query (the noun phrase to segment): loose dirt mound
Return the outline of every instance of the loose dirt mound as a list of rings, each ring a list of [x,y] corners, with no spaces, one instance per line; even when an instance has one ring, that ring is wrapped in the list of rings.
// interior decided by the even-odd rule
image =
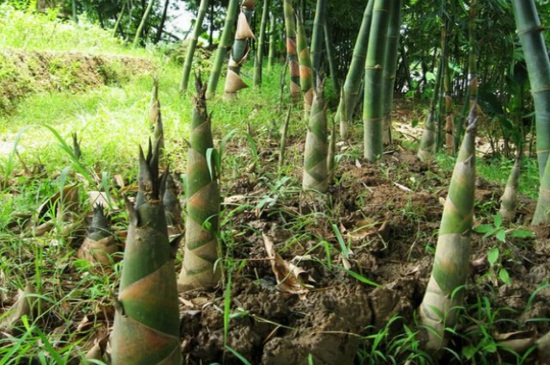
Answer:
[[[17,100],[30,93],[38,92],[66,90],[77,92],[104,85],[119,82],[133,74],[152,70],[156,67],[151,60],[137,57],[109,55],[95,55],[76,52],[28,51],[9,49],[0,51],[0,64],[2,71],[0,75],[0,113],[6,113],[13,109]]]
[[[187,365],[223,361],[227,364],[242,364],[228,348],[237,352],[253,364],[277,365],[307,364],[310,358],[315,365],[373,363],[381,363],[381,358],[369,357],[360,362],[357,356],[359,349],[372,347],[372,341],[365,337],[384,329],[388,331],[383,341],[386,345],[403,334],[403,324],[415,329],[414,313],[422,298],[430,274],[437,234],[450,174],[421,164],[412,153],[399,147],[378,166],[361,163],[352,159],[343,161],[339,183],[332,188],[328,206],[305,206],[296,193],[283,193],[284,187],[273,192],[273,182],[252,173],[234,181],[228,192],[230,206],[240,205],[242,209],[230,218],[235,228],[231,248],[237,269],[233,270],[229,316],[231,321],[224,323],[224,291],[213,294],[191,292],[184,295],[182,330]],[[528,342],[545,333],[550,328],[541,318],[549,318],[550,291],[546,289],[531,295],[548,278],[547,261],[547,231],[538,233],[539,239],[511,240],[505,245],[494,238],[483,239],[479,234],[472,234],[473,258],[470,280],[467,288],[466,309],[458,331],[467,334],[465,338],[452,338],[449,347],[460,353],[465,347],[479,345],[482,326],[490,331],[494,341],[518,337]],[[273,237],[276,249],[284,259],[301,267],[315,280],[314,287],[302,296],[286,293],[278,289],[259,230]],[[500,265],[510,272],[512,284],[506,285],[495,279],[487,262],[487,251],[498,245],[503,255]],[[476,196],[479,205],[494,202],[490,209],[496,211],[501,188],[480,182]],[[490,362],[506,357],[507,352],[499,347],[498,351],[479,349],[477,355]],[[339,249],[334,223],[351,251],[347,259],[333,253]],[[379,344],[378,350],[393,356],[395,361],[405,361],[411,350],[404,348],[397,354]],[[379,285],[375,287],[360,282],[348,274],[344,266]],[[278,200],[258,210],[262,198],[270,196]],[[442,361],[457,364],[457,359],[450,357]],[[224,343],[224,330],[228,337]]]

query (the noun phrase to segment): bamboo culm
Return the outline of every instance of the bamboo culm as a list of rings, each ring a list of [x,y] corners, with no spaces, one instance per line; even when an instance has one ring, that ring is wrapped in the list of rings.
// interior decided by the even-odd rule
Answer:
[[[191,72],[193,59],[197,43],[202,30],[202,25],[210,4],[210,0],[201,0],[191,40],[188,47],[183,67],[183,74],[179,89],[180,92],[186,92],[187,90],[190,74]]]

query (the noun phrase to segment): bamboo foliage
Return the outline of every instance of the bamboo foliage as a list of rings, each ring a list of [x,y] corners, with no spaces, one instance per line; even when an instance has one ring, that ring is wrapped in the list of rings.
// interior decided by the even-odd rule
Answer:
[[[364,105],[363,114],[364,138],[364,156],[368,161],[373,162],[381,157],[383,150],[383,120],[384,116],[383,79],[383,68],[386,48],[385,46],[386,35],[389,25],[389,14],[392,12],[393,0],[375,0],[374,4],[365,65]]]
[[[308,117],[310,113],[313,100],[313,72],[311,59],[306,35],[304,30],[303,21],[299,15],[296,18],[297,46],[300,75],[300,83],[304,98],[304,108],[305,116]]]
[[[288,61],[290,76],[290,94],[293,100],[295,100],[299,97],[300,91],[300,72],[297,53],[296,36],[296,25],[292,0],[283,0],[283,6],[285,23],[286,35],[287,61]]]
[[[344,140],[348,138],[348,126],[358,101],[360,92],[361,82],[363,78],[368,41],[370,33],[373,6],[375,0],[369,0],[364,12],[360,29],[354,48],[351,62],[342,91],[337,111],[335,115],[335,123],[339,124],[340,137]]]
[[[185,242],[183,262],[178,282],[179,287],[183,290],[202,287],[207,288],[218,285],[221,275],[220,267],[216,264],[219,257],[218,248],[218,226],[220,203],[220,197],[217,180],[216,164],[214,160],[211,121],[206,109],[205,88],[198,78],[196,82],[197,96],[193,98],[194,107],[191,127],[190,146],[188,153],[186,189],[187,205],[187,214],[185,234]]]
[[[139,166],[139,186],[135,204],[127,203],[127,208],[130,224],[124,255],[124,265],[122,270],[120,286],[111,341],[113,365],[126,365],[181,364],[182,360],[179,341],[179,317],[177,288],[174,261],[171,254],[162,198],[166,174],[159,178],[158,158],[159,151],[158,146],[154,149],[150,146],[146,158],[140,148]]]
[[[183,67],[183,74],[179,89],[180,92],[186,92],[187,90],[190,75],[191,71],[194,54],[198,40],[202,30],[202,25],[207,12],[208,8],[210,4],[210,0],[201,0],[191,40],[187,50],[186,56]]]
[[[468,277],[471,245],[470,235],[473,223],[473,216],[475,185],[475,131],[476,109],[474,104],[468,117],[468,125],[452,175],[447,198],[444,207],[432,271],[423,300],[420,306],[420,316],[422,324],[427,327],[428,340],[425,347],[429,352],[438,353],[445,345],[445,328],[454,326],[456,322],[458,309],[462,304],[464,293],[463,287]]]
[[[240,76],[240,72],[242,65],[246,60],[249,50],[249,42],[254,36],[253,32],[250,26],[250,22],[254,11],[256,0],[243,0],[241,7],[241,11],[238,17],[235,38],[230,55],[227,74],[224,91],[224,97],[227,99],[232,99],[236,98],[237,92],[242,89],[248,87]]]
[[[304,154],[304,170],[302,184],[303,190],[308,191],[316,191],[325,194],[328,189],[328,175],[327,166],[328,148],[327,131],[326,104],[324,98],[324,82],[318,82],[314,92],[314,96],[308,128]]]

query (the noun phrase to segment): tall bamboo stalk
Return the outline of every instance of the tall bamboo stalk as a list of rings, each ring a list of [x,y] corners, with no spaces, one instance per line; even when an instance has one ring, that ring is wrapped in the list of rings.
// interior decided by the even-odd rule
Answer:
[[[244,88],[248,87],[239,74],[243,63],[246,61],[249,50],[249,40],[255,37],[250,26],[251,18],[254,12],[256,0],[243,0],[241,6],[241,12],[238,17],[235,39],[232,47],[229,60],[226,80],[224,90],[224,99],[235,99],[238,91]]]
[[[323,27],[326,17],[326,0],[317,0],[314,20],[313,27],[311,45],[311,53],[312,67],[316,76],[320,72],[321,72],[320,68],[321,66],[323,50],[324,31]]]
[[[271,11],[270,13],[269,38],[268,64],[268,70],[271,71],[273,67],[273,65],[275,61],[275,45],[276,39],[275,35],[276,35],[275,27],[276,25],[275,16]]]
[[[470,110],[468,125],[452,175],[447,198],[444,207],[432,271],[424,297],[420,307],[420,316],[422,324],[427,327],[428,340],[425,346],[429,352],[438,353],[446,344],[445,328],[452,327],[456,324],[458,308],[462,305],[464,294],[464,286],[468,277],[471,241],[470,237],[473,221],[475,182],[475,131],[476,111],[475,103]]]
[[[112,35],[114,37],[115,37],[118,30],[125,10],[126,4],[126,2],[123,2],[122,5],[120,12],[117,17],[117,19],[113,28]]]
[[[385,145],[391,143],[391,112],[393,105],[394,88],[398,57],[398,51],[400,31],[401,21],[401,14],[402,0],[395,0],[391,10],[389,28],[387,33],[386,48],[383,70],[384,88],[384,128],[383,139]]]
[[[370,34],[372,15],[372,11],[375,0],[369,0],[364,12],[361,25],[358,36],[355,43],[352,59],[344,84],[334,122],[339,125],[340,137],[344,140],[348,138],[348,129],[349,123],[352,117],[357,103],[359,99],[361,83],[363,78],[368,41]]]
[[[302,184],[303,190],[308,191],[316,191],[325,194],[328,189],[328,178],[327,163],[328,149],[327,130],[326,107],[324,96],[324,82],[318,81],[314,91],[314,98],[309,122],[304,154],[304,170]]]
[[[364,156],[368,161],[373,162],[381,157],[383,150],[383,135],[384,101],[383,92],[384,88],[383,79],[383,68],[386,48],[385,43],[389,25],[389,20],[393,4],[393,0],[375,0],[373,11],[370,35],[369,37],[365,67],[364,104],[363,115],[364,137]]]
[[[264,0],[263,5],[259,36],[258,39],[255,61],[253,83],[256,88],[261,86],[263,66],[263,59],[267,21],[268,21],[269,0]]]
[[[188,84],[192,66],[193,59],[197,43],[202,30],[202,25],[210,4],[210,0],[201,0],[191,40],[188,47],[186,56],[183,67],[183,74],[179,89],[180,92],[187,92]]]
[[[468,66],[468,82],[472,85],[473,80],[477,79],[477,62],[476,29],[477,25],[476,24],[478,16],[477,5],[477,0],[471,0],[469,10],[468,31],[469,43]],[[473,89],[470,87],[468,90],[469,105],[464,103],[463,115],[465,116],[467,112],[471,108],[473,104],[477,104],[477,88]],[[463,133],[463,123],[455,123],[455,134],[454,139],[455,145],[455,149],[458,150],[458,146]]]
[[[307,39],[304,28],[302,18],[298,16],[296,17],[297,47],[299,64],[300,74],[300,81],[301,89],[304,95],[304,113],[306,118],[310,116],[311,108],[313,100],[313,88],[314,72],[312,68],[312,64]]]
[[[300,93],[300,72],[297,53],[296,38],[296,25],[292,0],[283,0],[283,6],[285,23],[286,37],[287,59],[289,67],[290,77],[290,94],[293,100],[297,100]]]
[[[206,89],[197,77],[196,82],[197,96],[193,98],[194,107],[191,126],[190,147],[188,152],[186,193],[187,199],[187,217],[186,222],[184,256],[181,271],[178,282],[179,287],[183,290],[202,287],[212,287],[218,284],[221,276],[221,271],[217,261],[219,257],[218,241],[220,198],[217,180],[216,164],[212,155],[213,144],[210,118],[207,113],[205,93]]]
[[[175,269],[167,233],[167,227],[162,200],[166,174],[159,178],[158,163],[158,145],[154,151],[150,145],[147,157],[140,151],[139,186],[135,206],[127,202],[127,208],[130,224],[124,255],[124,265],[122,270],[111,343],[112,352],[111,357],[113,365],[180,365],[182,361],[179,336],[179,311]]]
[[[533,225],[549,225],[550,223],[550,159],[547,159],[546,167],[543,176],[540,181],[539,194],[537,199],[537,203],[535,211],[532,222]]]
[[[539,176],[542,180],[547,165],[548,155],[550,151],[550,62],[546,45],[542,33],[545,28],[541,24],[534,0],[516,0],[512,1],[517,29],[525,58],[527,68],[535,107],[536,133],[537,135],[536,144],[539,168]]]
[[[323,30],[325,42],[326,52],[326,57],[328,61],[330,75],[333,83],[333,90],[339,91],[341,86],[338,78],[336,64],[335,66],[334,51],[332,41],[330,36],[326,16],[323,26]]]
[[[223,31],[217,50],[213,66],[209,79],[206,97],[210,98],[215,95],[224,60],[228,51],[232,46],[235,33],[235,22],[239,8],[239,0],[229,0]]]
[[[435,110],[437,102],[439,99],[439,93],[441,86],[442,73],[443,57],[441,57],[436,74],[436,80],[427,119],[425,123],[424,130],[421,139],[419,148],[417,155],[420,160],[424,162],[428,162],[432,159],[436,149],[437,133],[435,119],[436,112]]]
[[[150,0],[145,10],[140,23],[137,29],[133,42],[133,47],[137,47],[142,35],[143,30],[148,18],[153,6],[154,2],[154,0]]]

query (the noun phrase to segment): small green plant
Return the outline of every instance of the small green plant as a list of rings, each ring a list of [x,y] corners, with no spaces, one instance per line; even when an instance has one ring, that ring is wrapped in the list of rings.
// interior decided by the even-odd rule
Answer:
[[[493,216],[493,224],[482,224],[474,227],[474,231],[481,234],[484,234],[483,238],[487,238],[493,236],[503,243],[507,243],[506,239],[507,237],[518,238],[530,238],[534,237],[534,233],[527,229],[519,227],[515,228],[506,229],[503,225],[503,219],[499,212]]]
[[[488,275],[492,280],[493,282],[497,283],[497,278],[507,285],[511,285],[511,279],[509,273],[507,269],[503,267],[499,259],[501,256],[500,251],[498,247],[494,247],[487,253],[487,260],[489,264],[489,271]]]
[[[418,332],[403,323],[402,330],[398,329],[398,323],[404,319],[396,315],[389,319],[385,326],[376,332],[363,338],[364,342],[363,346],[358,353],[358,364],[364,365],[387,364],[417,364],[421,365],[428,364],[432,364],[431,358],[427,353],[422,350],[421,342],[419,339]]]

